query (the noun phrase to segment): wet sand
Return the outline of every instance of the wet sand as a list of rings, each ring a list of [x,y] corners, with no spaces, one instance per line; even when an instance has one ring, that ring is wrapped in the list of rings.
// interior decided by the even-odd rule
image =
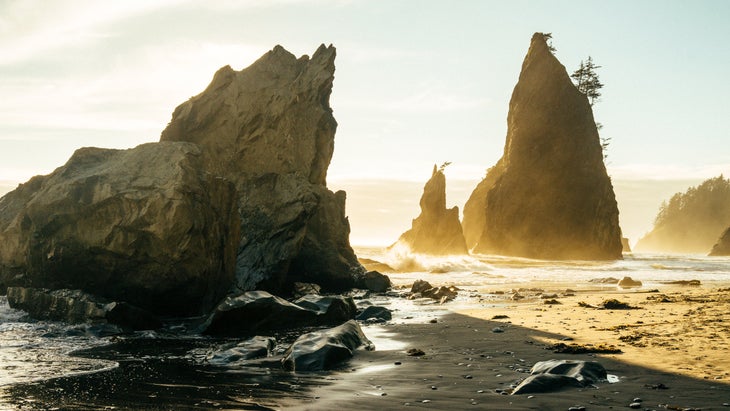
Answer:
[[[561,410],[582,406],[586,409],[626,409],[637,399],[642,400],[640,409],[659,410],[713,410],[730,409],[730,292],[715,289],[666,287],[661,292],[588,290],[578,292],[573,296],[555,298],[562,304],[550,305],[536,295],[517,302],[492,300],[475,307],[445,314],[434,323],[421,319],[416,322],[394,323],[380,327],[402,346],[395,349],[360,352],[350,364],[351,370],[332,374],[335,383],[313,389],[309,398],[281,402],[282,409],[334,410],[339,409],[377,410],[394,409],[502,409]],[[500,393],[526,376],[533,363],[549,359],[593,360],[600,362],[609,373],[619,377],[619,383],[597,383],[595,388],[567,389],[559,392],[527,395],[505,395]],[[557,354],[545,347],[558,342],[568,344],[613,346],[621,350],[621,354]],[[595,309],[584,305],[597,306],[610,297],[639,308],[628,310]],[[409,356],[406,351],[411,348],[423,350],[424,356]],[[496,316],[508,316],[498,320],[492,320]]]

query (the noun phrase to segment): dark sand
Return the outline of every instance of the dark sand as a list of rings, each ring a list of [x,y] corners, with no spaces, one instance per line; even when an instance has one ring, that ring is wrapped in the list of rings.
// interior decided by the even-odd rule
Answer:
[[[405,344],[404,349],[360,352],[350,365],[355,372],[335,373],[336,383],[313,390],[313,395],[302,404],[301,400],[284,402],[285,408],[320,410],[354,409],[365,410],[412,409],[495,409],[566,410],[574,406],[584,406],[587,410],[624,409],[637,398],[641,399],[641,409],[658,410],[700,409],[705,410],[730,409],[730,352],[727,345],[730,338],[730,305],[725,292],[694,289],[673,291],[662,295],[675,302],[657,302],[657,293],[580,293],[573,297],[561,298],[562,305],[548,306],[538,299],[505,306],[470,310],[470,316],[456,313],[445,314],[437,323],[402,324],[386,326],[394,339]],[[497,392],[528,376],[526,372],[535,362],[550,359],[594,360],[600,362],[609,373],[619,377],[619,383],[600,383],[594,388],[577,389],[571,388],[559,392],[528,395],[503,395]],[[566,343],[615,345],[625,353],[608,355],[584,354],[556,354],[544,347],[567,337],[575,339]],[[578,307],[577,301],[587,300],[598,305],[605,297],[629,301],[642,307],[637,310],[600,310]],[[620,340],[621,333],[612,328],[612,323],[638,325],[648,328],[643,341],[633,345]],[[414,358],[405,353],[408,348],[422,349],[426,355]],[[509,319],[491,320],[475,318],[508,315]],[[530,323],[531,327],[516,325],[523,322]],[[505,332],[492,332],[497,326]],[[655,389],[661,384],[667,389]],[[666,330],[665,334],[653,331]]]

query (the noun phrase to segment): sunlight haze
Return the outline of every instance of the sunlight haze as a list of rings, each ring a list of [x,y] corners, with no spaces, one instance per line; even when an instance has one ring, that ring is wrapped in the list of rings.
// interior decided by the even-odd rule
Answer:
[[[418,199],[434,163],[453,162],[447,170],[447,205],[462,207],[475,185],[503,153],[508,103],[533,31],[552,32],[557,56],[571,73],[589,54],[600,67],[598,72],[606,88],[594,108],[595,120],[603,124],[602,135],[612,138],[606,163],[614,183],[623,231],[633,242],[650,229],[659,204],[674,193],[721,173],[730,175],[728,96],[730,2],[724,1],[553,1],[352,1],[342,0],[218,1],[9,1],[0,2],[0,184],[0,195],[37,174],[45,174],[64,164],[76,148],[87,146],[126,148],[157,140],[176,106],[204,90],[217,69],[227,64],[240,71],[278,43],[296,55],[311,55],[321,43],[337,46],[336,74],[331,103],[338,125],[335,152],[327,175],[330,188],[347,190],[353,244],[389,244],[418,216]]]

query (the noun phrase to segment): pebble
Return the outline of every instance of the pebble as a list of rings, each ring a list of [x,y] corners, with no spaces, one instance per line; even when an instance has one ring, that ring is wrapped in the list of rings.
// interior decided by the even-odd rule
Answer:
[[[429,322],[429,323],[434,324],[438,322],[438,320],[434,318],[435,319],[431,319]]]
[[[472,379],[473,377],[470,375],[466,375],[462,378],[468,379]]]
[[[421,401],[423,403],[429,403],[432,401],[427,399],[426,399]]]
[[[635,398],[631,401],[635,403],[640,403],[644,401],[641,398],[637,397],[638,398]]]
[[[642,407],[642,404],[639,402],[634,402],[630,404],[629,403],[629,408],[634,409],[638,409]]]
[[[399,365],[403,364],[399,361],[394,362],[395,365]]]
[[[435,390],[439,389],[435,386],[431,386],[431,388],[430,386],[431,390]]]
[[[582,406],[573,406],[569,408],[568,407],[568,411],[586,411],[586,407]]]

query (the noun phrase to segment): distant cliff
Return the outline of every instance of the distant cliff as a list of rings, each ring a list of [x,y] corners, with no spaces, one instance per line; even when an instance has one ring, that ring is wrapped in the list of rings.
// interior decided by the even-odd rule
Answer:
[[[718,241],[714,246],[711,251],[709,255],[712,256],[730,256],[730,227],[728,227]]]
[[[599,138],[589,101],[572,83],[564,67],[550,51],[542,33],[535,33],[509,104],[507,137],[503,156],[477,186],[465,206],[463,225],[468,246],[476,252],[550,259],[621,259],[621,232],[618,222],[618,210],[612,185],[605,168]]]
[[[698,186],[689,188],[685,193],[677,193],[667,202],[663,203],[655,219],[654,226],[651,231],[641,238],[634,247],[635,251],[669,252],[682,253],[708,253],[726,228],[730,225],[730,179],[725,179],[722,175],[707,180]]]
[[[444,173],[434,165],[432,176],[426,184],[420,202],[421,214],[412,221],[412,228],[401,235],[396,244],[403,244],[408,246],[412,251],[417,253],[437,255],[468,254],[466,245],[459,218],[459,207],[446,208],[446,181]]]

